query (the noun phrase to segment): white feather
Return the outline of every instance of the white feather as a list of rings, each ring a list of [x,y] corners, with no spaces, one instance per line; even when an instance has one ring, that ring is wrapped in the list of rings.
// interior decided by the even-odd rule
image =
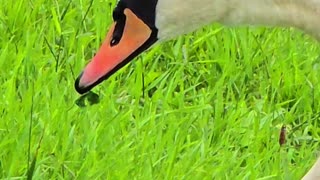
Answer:
[[[214,22],[218,22],[227,25],[259,25],[274,26],[295,27],[305,31],[320,40],[320,0],[159,0],[156,10],[156,25],[159,31],[158,34],[159,40],[167,40],[175,37],[179,35],[191,32],[203,26]]]

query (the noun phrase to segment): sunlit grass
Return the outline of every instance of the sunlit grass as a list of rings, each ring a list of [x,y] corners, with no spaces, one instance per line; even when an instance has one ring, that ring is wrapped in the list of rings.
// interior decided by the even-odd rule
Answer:
[[[108,178],[115,179],[183,179],[300,179],[314,162],[319,146],[320,73],[319,46],[312,38],[292,29],[240,28],[226,28],[216,24],[192,34],[154,47],[140,56],[94,90],[101,97],[100,104],[81,108],[74,104],[79,96],[73,88],[74,79],[100,46],[111,20],[111,11],[116,1],[24,1],[8,1],[0,0],[0,68],[1,95],[0,148],[0,177],[7,178],[19,177],[25,178],[30,164],[37,151],[40,140],[43,135],[38,152],[34,175],[35,179],[104,179]],[[278,142],[281,125],[287,125],[287,142],[281,149]],[[29,139],[29,130],[31,122],[31,139]]]

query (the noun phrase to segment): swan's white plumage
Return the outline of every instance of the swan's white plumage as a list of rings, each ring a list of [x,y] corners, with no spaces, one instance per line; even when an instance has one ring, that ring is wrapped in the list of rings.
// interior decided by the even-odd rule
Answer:
[[[320,158],[319,158],[312,167],[309,171],[302,179],[303,180],[319,180],[320,178]]]
[[[158,36],[160,40],[165,40],[173,38],[181,34],[188,33],[210,23],[217,22],[227,25],[259,25],[274,26],[295,27],[304,31],[312,35],[320,41],[320,0],[159,0],[156,10],[156,25],[159,31]]]
[[[218,22],[227,25],[258,25],[271,26],[294,27],[300,29],[313,36],[320,41],[320,0],[158,0],[158,4],[156,8],[156,26],[158,29],[158,37],[160,41],[171,39],[179,35],[191,32],[203,26],[214,22]],[[304,177],[304,180],[320,180],[320,157],[309,171]]]

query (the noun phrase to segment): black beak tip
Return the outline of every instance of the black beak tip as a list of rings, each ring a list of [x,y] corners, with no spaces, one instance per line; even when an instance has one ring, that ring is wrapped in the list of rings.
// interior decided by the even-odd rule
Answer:
[[[82,76],[82,72],[77,78],[75,81],[74,88],[75,86],[76,91],[80,94],[84,94],[88,92],[89,90],[90,92],[91,87],[89,86],[90,87],[86,87],[80,86],[79,82],[80,84],[80,80]]]

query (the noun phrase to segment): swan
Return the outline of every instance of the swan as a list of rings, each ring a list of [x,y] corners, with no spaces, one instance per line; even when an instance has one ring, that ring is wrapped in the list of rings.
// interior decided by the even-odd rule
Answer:
[[[272,26],[293,27],[302,30],[320,41],[320,0],[138,0],[119,0],[113,12],[113,21],[104,41],[99,50],[93,58],[79,75],[75,82],[75,88],[78,93],[83,94],[89,91],[106,79],[132,60],[138,55],[149,48],[156,43],[167,41],[183,34],[189,33],[211,23],[217,22],[228,26],[247,25]],[[320,157],[303,179],[320,179]]]
[[[97,53],[75,81],[75,90],[81,94],[84,94],[106,79],[141,53],[156,43],[170,40],[180,35],[188,33],[206,25],[215,22],[231,26],[244,25],[249,25],[294,27],[302,30],[320,40],[320,25],[319,21],[320,13],[320,0],[138,0],[119,0],[113,12],[113,22],[102,45]]]

